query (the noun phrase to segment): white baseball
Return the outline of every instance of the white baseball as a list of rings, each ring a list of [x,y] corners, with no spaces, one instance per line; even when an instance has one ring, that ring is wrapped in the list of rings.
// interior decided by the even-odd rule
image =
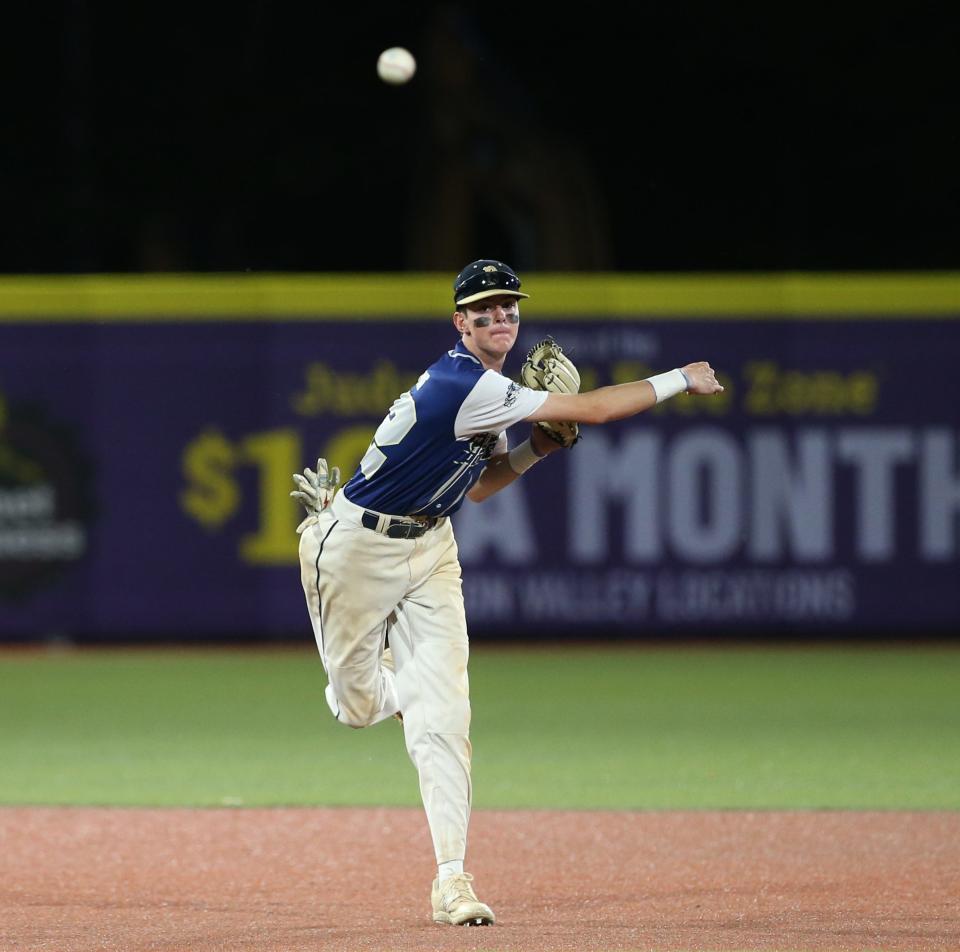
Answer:
[[[402,47],[393,47],[385,50],[380,54],[377,64],[377,71],[380,78],[385,82],[392,85],[399,85],[408,82],[413,76],[416,71],[416,61],[412,54],[406,49]]]

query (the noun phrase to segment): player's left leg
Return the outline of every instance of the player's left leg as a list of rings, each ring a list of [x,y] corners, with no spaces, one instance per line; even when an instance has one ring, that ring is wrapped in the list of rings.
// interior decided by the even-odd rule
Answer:
[[[388,630],[396,668],[396,679],[407,749],[419,775],[421,792],[433,839],[438,863],[464,859],[472,793],[470,775],[471,750],[469,738],[470,711],[467,669],[468,645],[458,565],[445,558],[435,572],[428,573],[396,609]]]
[[[433,887],[434,921],[456,924],[494,921],[493,912],[477,900],[463,867],[472,799],[469,684],[467,670],[469,652],[458,559],[451,527],[448,523],[425,535],[411,562],[413,585],[390,621],[389,636],[396,665],[397,685],[408,752],[418,771],[420,787],[440,873]]]

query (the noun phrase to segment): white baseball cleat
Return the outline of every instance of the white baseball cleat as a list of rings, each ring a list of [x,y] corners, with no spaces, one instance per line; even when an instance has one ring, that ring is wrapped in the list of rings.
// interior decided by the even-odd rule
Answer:
[[[463,873],[449,877],[441,883],[436,878],[433,883],[431,896],[434,922],[455,925],[481,926],[495,923],[495,916],[489,907],[478,900],[471,885],[473,878],[471,874]]]

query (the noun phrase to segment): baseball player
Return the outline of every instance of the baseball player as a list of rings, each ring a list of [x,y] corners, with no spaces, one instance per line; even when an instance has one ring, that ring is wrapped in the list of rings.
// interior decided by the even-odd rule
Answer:
[[[477,898],[464,864],[471,805],[471,764],[468,641],[457,549],[449,516],[468,499],[477,503],[504,488],[546,456],[577,441],[579,423],[601,423],[639,413],[680,392],[707,394],[722,391],[708,363],[696,363],[644,380],[579,393],[579,373],[550,337],[528,353],[518,385],[501,373],[517,337],[521,281],[505,263],[483,259],[469,264],[455,279],[453,323],[460,341],[426,369],[412,388],[395,399],[353,476],[338,494],[339,472],[318,459],[317,470],[293,476],[298,488],[292,493],[308,510],[299,528],[301,579],[320,656],[328,678],[325,696],[333,716],[348,727],[361,728],[395,716],[401,719],[407,750],[416,768],[438,867],[431,894],[433,920],[438,923],[485,925],[495,922],[493,910]],[[509,450],[505,430],[523,420],[533,424],[528,438]]]

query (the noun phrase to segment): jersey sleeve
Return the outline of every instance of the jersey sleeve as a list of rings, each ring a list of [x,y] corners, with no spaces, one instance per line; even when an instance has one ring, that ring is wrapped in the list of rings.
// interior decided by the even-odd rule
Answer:
[[[455,438],[460,439],[476,434],[502,431],[519,422],[540,408],[548,396],[547,392],[535,391],[520,385],[493,370],[487,370],[480,377],[463,402],[455,419],[454,428]]]

